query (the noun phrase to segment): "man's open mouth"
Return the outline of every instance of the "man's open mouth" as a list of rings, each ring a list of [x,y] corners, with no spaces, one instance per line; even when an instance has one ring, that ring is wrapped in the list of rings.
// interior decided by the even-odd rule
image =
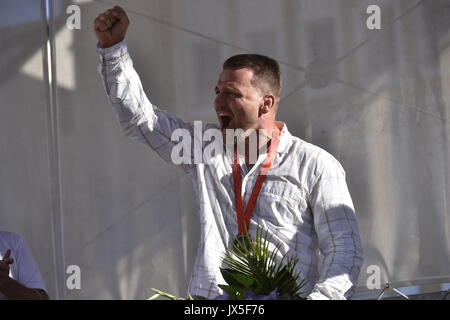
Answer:
[[[233,119],[229,116],[225,115],[220,115],[219,117],[221,128],[222,129],[227,129],[230,124],[230,123],[232,120]]]

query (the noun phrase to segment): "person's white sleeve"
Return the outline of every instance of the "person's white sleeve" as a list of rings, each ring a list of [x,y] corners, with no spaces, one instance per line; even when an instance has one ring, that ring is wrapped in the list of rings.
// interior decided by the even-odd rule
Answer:
[[[23,285],[29,288],[40,289],[46,291],[45,283],[43,278],[35,261],[29,249],[23,239],[19,235],[17,239],[16,245],[14,249],[14,264],[16,264],[16,270],[17,274],[12,277]]]
[[[363,260],[362,246],[357,225],[353,204],[345,179],[345,173],[338,161],[330,156],[318,166],[319,174],[315,182],[311,193],[310,204],[313,213],[315,230],[318,236],[320,252],[323,258],[320,267],[320,277],[308,299],[327,299],[340,300],[350,298],[357,283],[359,273]]]
[[[189,134],[189,138],[193,136],[193,125],[185,122],[151,104],[144,91],[139,77],[133,66],[132,60],[128,52],[126,40],[124,40],[111,47],[107,48],[101,48],[97,43],[97,51],[100,56],[101,61],[99,65],[98,70],[102,78],[107,95],[114,111],[126,135],[131,138],[145,144],[154,150],[166,161],[172,163],[172,149],[181,141],[172,141],[171,137],[174,131],[178,129],[182,133]],[[193,161],[185,161],[180,164],[187,173],[192,167]],[[183,158],[192,160],[192,150],[189,150],[190,154]]]

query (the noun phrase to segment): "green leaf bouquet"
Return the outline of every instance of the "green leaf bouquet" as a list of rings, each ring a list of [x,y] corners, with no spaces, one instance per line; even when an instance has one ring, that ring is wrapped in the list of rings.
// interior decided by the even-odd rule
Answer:
[[[305,280],[300,280],[300,275],[296,270],[296,266],[298,261],[295,257],[284,255],[282,259],[277,259],[281,245],[277,244],[273,250],[269,249],[271,242],[271,238],[266,230],[264,233],[259,227],[256,232],[254,241],[248,233],[237,238],[230,249],[225,253],[220,271],[226,283],[218,286],[225,292],[214,300],[304,300],[301,294],[301,289],[305,284]],[[155,289],[151,289],[157,293],[149,299],[155,299],[161,296],[174,300],[182,299]],[[188,299],[193,299],[189,294]]]

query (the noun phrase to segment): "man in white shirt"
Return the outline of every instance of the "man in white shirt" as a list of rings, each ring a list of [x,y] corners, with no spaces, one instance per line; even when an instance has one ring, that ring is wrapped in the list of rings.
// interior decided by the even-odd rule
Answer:
[[[290,134],[285,123],[276,120],[281,87],[279,67],[276,61],[265,56],[248,54],[233,56],[226,61],[215,88],[216,95],[215,108],[220,124],[192,125],[152,105],[145,95],[139,77],[135,71],[124,40],[129,21],[125,11],[117,6],[99,15],[94,22],[94,28],[98,41],[97,49],[101,59],[99,69],[109,99],[125,132],[130,138],[140,141],[154,150],[166,161],[178,164],[192,178],[198,200],[201,226],[200,241],[194,269],[189,288],[190,295],[214,298],[223,292],[217,285],[225,283],[219,270],[223,254],[233,243],[237,235],[249,232],[253,236],[257,226],[267,232],[275,242],[281,244],[279,256],[292,255],[298,258],[297,270],[307,282],[303,293],[310,299],[345,299],[351,297],[362,263],[362,249],[352,202],[345,180],[344,170],[337,160],[327,152]],[[236,157],[227,152],[215,152],[207,162],[198,161],[195,152],[207,150],[213,142],[221,139],[210,139],[218,133],[225,135],[240,129],[258,132],[270,132],[276,134],[257,134],[256,161],[251,161],[249,139],[245,137],[245,155]],[[174,161],[178,144],[171,138],[179,129],[198,142],[198,133],[204,137],[200,140],[201,148],[183,151],[183,161]]]
[[[31,253],[23,239],[17,234],[10,232],[0,231],[0,299],[21,300],[26,300],[30,299],[39,300],[47,300],[49,299],[45,286],[44,281],[34,260]]]

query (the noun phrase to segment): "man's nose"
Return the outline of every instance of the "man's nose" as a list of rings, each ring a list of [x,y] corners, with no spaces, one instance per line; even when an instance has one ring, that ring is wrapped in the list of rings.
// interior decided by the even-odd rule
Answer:
[[[222,111],[224,109],[225,103],[223,96],[224,95],[218,94],[217,94],[215,99],[214,102],[215,107],[216,111]]]

